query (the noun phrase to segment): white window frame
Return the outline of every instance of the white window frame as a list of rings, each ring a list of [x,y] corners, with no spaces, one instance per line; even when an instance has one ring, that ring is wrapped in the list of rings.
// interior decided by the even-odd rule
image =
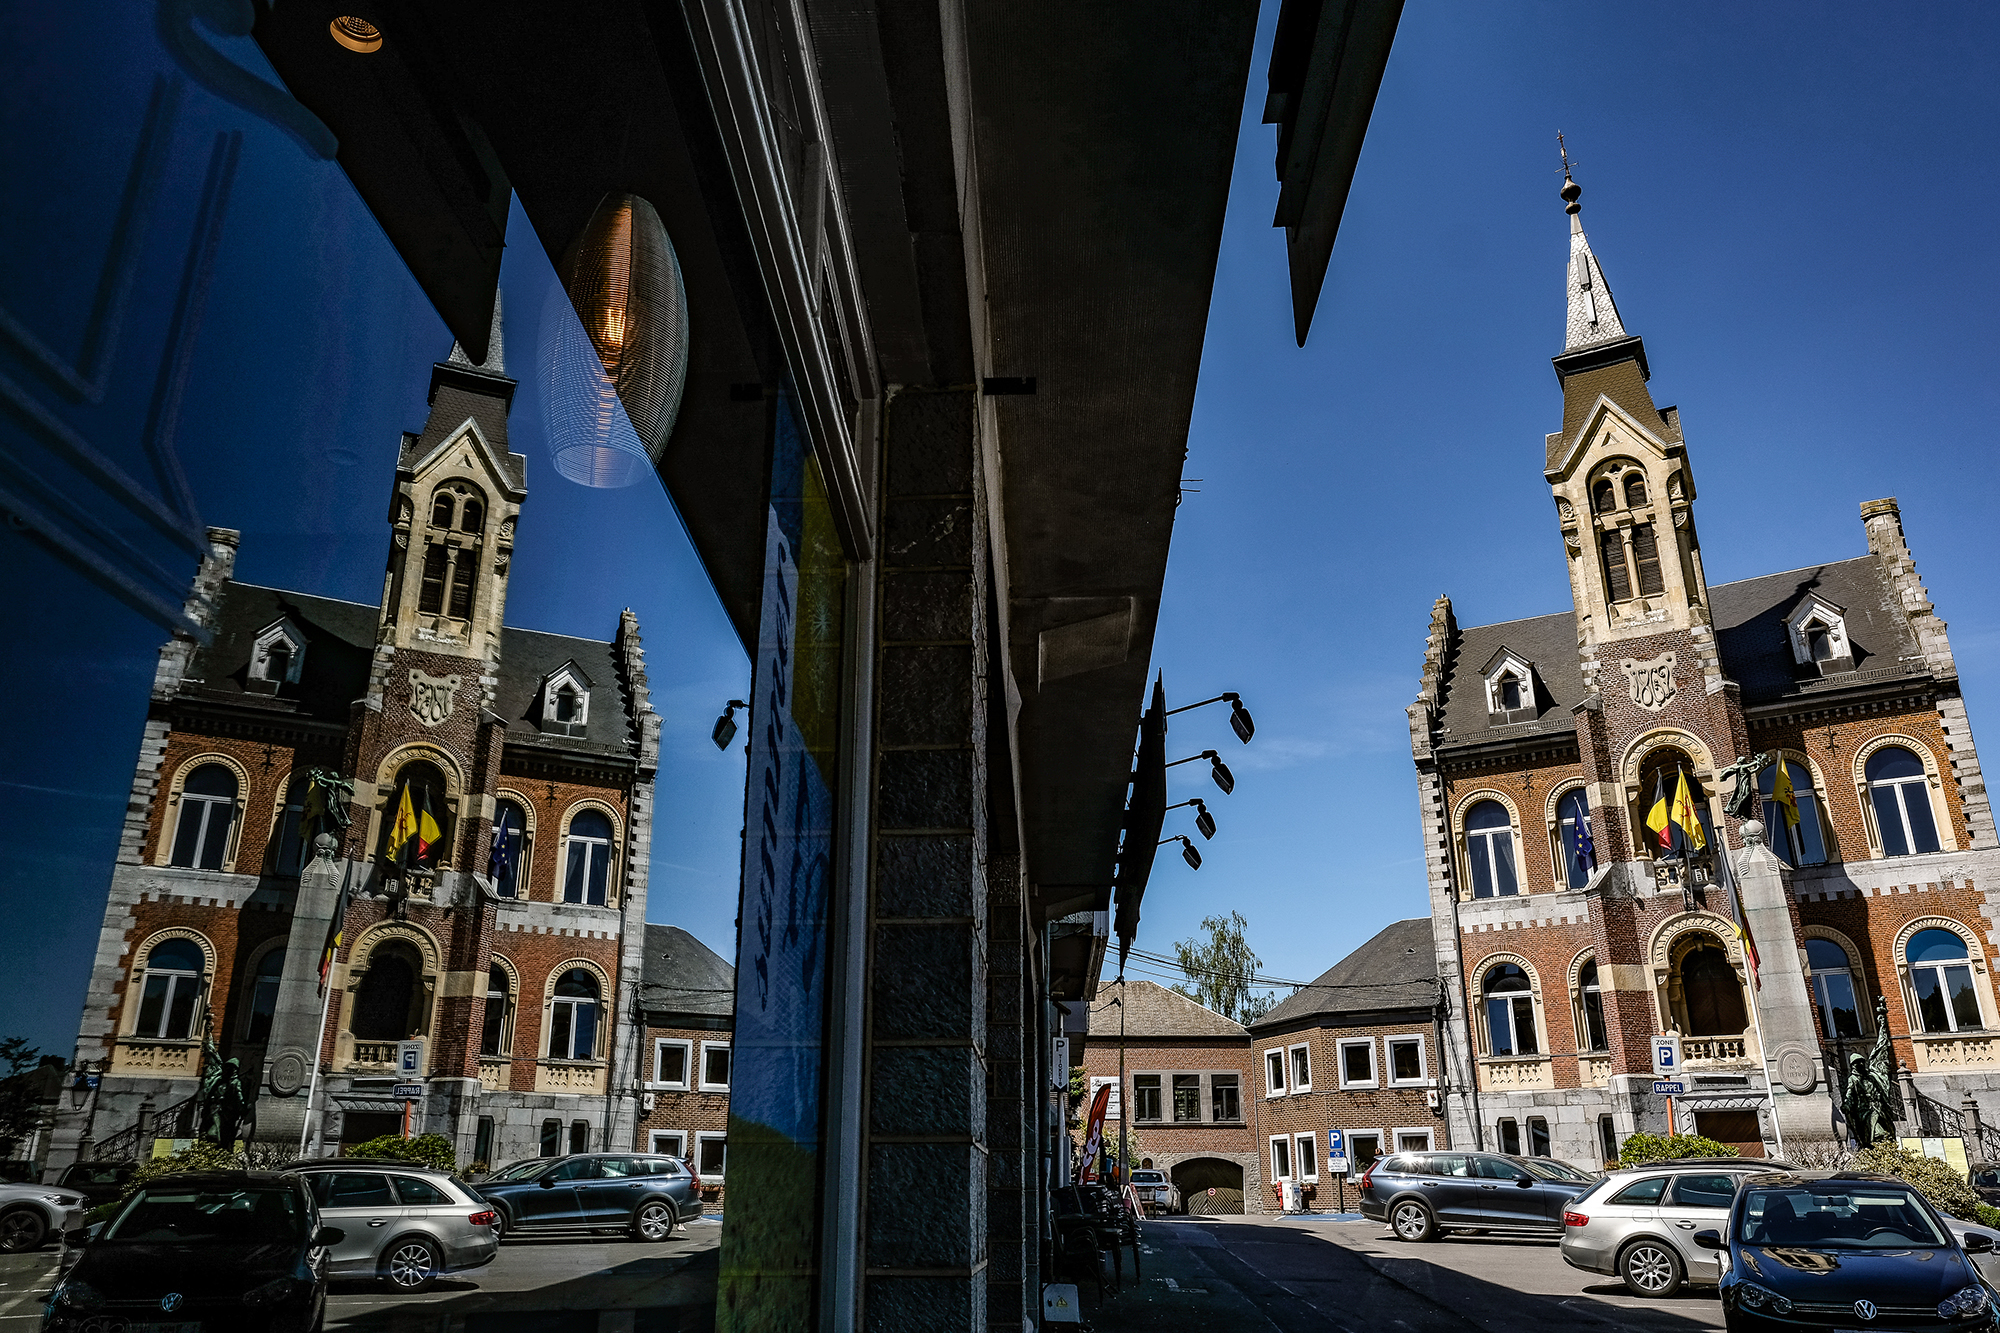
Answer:
[[[1848,659],[1852,654],[1844,618],[1844,609],[1814,594],[1808,594],[1788,618],[1787,628],[1789,640],[1797,665],[1815,666],[1815,659],[1811,656],[1807,630],[1815,621],[1827,630],[1832,660]]]
[[[1358,1163],[1359,1157],[1354,1145],[1357,1137],[1372,1137],[1376,1144],[1375,1160],[1379,1161],[1391,1155],[1395,1150],[1388,1145],[1393,1143],[1393,1136],[1383,1128],[1365,1127],[1359,1129],[1343,1130],[1343,1141],[1350,1164],[1349,1176],[1359,1175],[1359,1170],[1353,1164]]]
[[[1263,1053],[1267,1100],[1284,1096],[1287,1092],[1286,1079],[1288,1075],[1286,1051],[1282,1047],[1266,1049]],[[1278,1079],[1274,1082],[1272,1078],[1272,1062],[1275,1057],[1277,1064]]]
[[[1384,1051],[1383,1075],[1388,1087],[1427,1087],[1433,1084],[1428,1072],[1427,1044],[1423,1033],[1388,1035],[1382,1038]],[[1394,1043],[1416,1042],[1418,1050],[1419,1076],[1414,1079],[1403,1079],[1396,1076],[1393,1055]]]
[[[1292,1083],[1288,1091],[1292,1095],[1310,1092],[1312,1087],[1312,1061],[1310,1043],[1295,1043],[1286,1048],[1287,1071]],[[1306,1072],[1303,1082],[1298,1077],[1298,1055],[1304,1052]]]
[[[573,662],[564,665],[545,679],[542,691],[542,716],[545,726],[584,729],[588,727],[592,685]],[[557,720],[557,697],[564,683],[571,687],[576,697],[577,715],[565,723]],[[580,730],[570,734],[582,734]]]
[[[268,681],[274,680],[267,672],[271,647],[282,640],[287,646],[289,654],[285,674],[275,680],[278,684],[295,684],[299,681],[307,645],[304,634],[286,618],[281,618],[259,631],[253,641],[249,670],[249,679]]]
[[[1340,1039],[1337,1043],[1337,1064],[1338,1086],[1342,1089],[1370,1089],[1380,1087],[1382,1080],[1382,1072],[1379,1065],[1374,1037]],[[1347,1051],[1355,1047],[1367,1047],[1369,1054],[1369,1064],[1370,1076],[1364,1080],[1351,1080],[1348,1075]]]
[[[704,1184],[722,1180],[726,1174],[726,1131],[697,1131],[695,1135],[696,1146],[694,1155],[688,1159],[697,1175],[701,1177]],[[704,1169],[701,1148],[711,1141],[721,1141],[724,1146],[724,1169],[712,1172]]]
[[[652,1077],[645,1085],[646,1089],[660,1091],[686,1091],[690,1089],[694,1073],[694,1043],[689,1039],[655,1038],[653,1045]],[[683,1076],[678,1082],[664,1079],[660,1076],[661,1063],[660,1054],[668,1046],[677,1047],[683,1052]]]
[[[729,1080],[719,1084],[709,1082],[707,1075],[709,1051],[717,1049],[730,1053],[731,1068],[730,1073],[733,1081],[733,1051],[731,1042],[715,1042],[703,1041],[701,1045],[701,1065],[694,1073],[699,1091],[708,1092],[727,1092],[731,1089]]]
[[[686,1150],[686,1132],[679,1130],[664,1130],[654,1129],[648,1131],[648,1153],[658,1155],[666,1155],[685,1160],[687,1156]],[[662,1140],[671,1140],[673,1147],[663,1146]]]
[[[617,909],[622,897],[615,872],[623,836],[622,822],[615,811],[600,802],[585,799],[565,812],[558,864],[557,900],[567,905]],[[593,811],[605,817],[611,826],[608,837],[573,832],[574,821],[585,811]],[[588,895],[591,878],[590,863],[599,854],[603,858],[605,869],[605,901],[600,904],[589,902]],[[588,849],[577,886],[578,898],[570,898],[570,851],[573,844],[581,844]]]
[[[1319,1181],[1319,1147],[1316,1133],[1295,1134],[1292,1151],[1293,1167],[1297,1180],[1315,1182]],[[1310,1172],[1305,1169],[1310,1164]]]
[[[1430,1126],[1405,1126],[1391,1129],[1391,1142],[1395,1145],[1393,1152],[1420,1151],[1435,1151],[1434,1128]],[[1411,1148],[1403,1146],[1401,1140],[1404,1135],[1422,1135],[1425,1141],[1423,1148]]]
[[[1291,1135],[1274,1135],[1269,1138],[1270,1150],[1268,1162],[1272,1169],[1272,1178],[1274,1182],[1292,1179],[1296,1163],[1292,1159],[1293,1144]],[[1281,1171],[1279,1160],[1279,1151],[1282,1147],[1284,1154],[1284,1165]]]

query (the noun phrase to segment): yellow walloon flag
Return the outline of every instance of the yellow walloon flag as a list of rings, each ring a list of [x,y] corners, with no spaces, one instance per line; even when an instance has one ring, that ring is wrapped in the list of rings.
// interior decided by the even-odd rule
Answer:
[[[1800,817],[1795,793],[1786,762],[1781,758],[1775,761],[1775,774],[1771,801],[1781,807],[1787,827],[1797,827]]]
[[[1692,852],[1705,849],[1706,839],[1692,799],[1687,774],[1683,768],[1680,773],[1672,811],[1671,822],[1680,829],[1685,839],[1684,847]]]

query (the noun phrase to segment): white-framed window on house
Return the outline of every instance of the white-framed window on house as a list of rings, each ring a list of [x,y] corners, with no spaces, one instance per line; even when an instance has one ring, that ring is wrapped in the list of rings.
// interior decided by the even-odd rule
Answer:
[[[1317,1144],[1315,1135],[1310,1133],[1295,1135],[1294,1146],[1294,1161],[1298,1178],[1302,1180],[1317,1181],[1318,1177],[1317,1160]]]
[[[1350,1160],[1350,1174],[1357,1176],[1368,1170],[1382,1155],[1382,1134],[1378,1131],[1350,1131],[1344,1136]]]
[[[729,1090],[731,1071],[731,1045],[726,1042],[703,1042],[701,1048],[701,1058],[699,1090],[706,1092],[725,1092]]]
[[[1917,931],[1903,947],[1923,1032],[1942,1033],[1981,1029],[1984,1025],[1974,980],[1968,946],[1958,933],[1941,927],[1931,927]]]
[[[655,1154],[661,1154],[680,1159],[686,1158],[686,1137],[684,1131],[672,1130],[649,1130],[648,1135],[648,1151]]]
[[[1309,1091],[1311,1087],[1311,1068],[1310,1047],[1305,1044],[1297,1044],[1289,1048],[1290,1091],[1295,1094]]]
[[[1339,1086],[1343,1088],[1371,1088],[1377,1086],[1377,1075],[1375,1067],[1375,1046],[1373,1038],[1343,1039],[1338,1042]]]
[[[1292,1178],[1292,1170],[1291,1139],[1287,1136],[1273,1136],[1270,1140],[1271,1163],[1273,1180],[1286,1180]]]
[[[1234,1073],[1224,1074],[1219,1073],[1210,1075],[1211,1121],[1218,1123],[1239,1123],[1243,1120],[1240,1097],[1240,1076]]]
[[[1285,1094],[1287,1087],[1285,1054],[1281,1048],[1265,1051],[1265,1062],[1267,1097],[1277,1097]]]
[[[171,866],[215,870],[223,869],[228,858],[231,830],[237,807],[239,784],[235,771],[221,763],[205,762],[194,765],[180,785],[179,811],[170,861]]]
[[[570,820],[565,840],[563,901],[599,906],[607,905],[609,867],[612,858],[614,831],[612,820],[601,810],[587,807],[576,811]]]
[[[1517,895],[1520,890],[1515,862],[1512,820],[1507,807],[1494,800],[1480,800],[1466,812],[1464,821],[1466,854],[1474,899]]]
[[[597,1036],[600,1014],[600,988],[594,975],[582,968],[569,968],[559,977],[553,989],[550,1011],[548,1055],[550,1059],[589,1060],[596,1058]]]
[[[688,1090],[692,1059],[692,1042],[681,1039],[655,1038],[652,1077],[648,1086],[657,1090]]]
[[[1940,840],[1930,794],[1928,777],[1922,758],[1906,747],[1890,745],[1872,751],[1865,762],[1865,778],[1883,855],[1890,857],[1940,851]]]
[[[1524,969],[1513,963],[1500,963],[1487,970],[1482,984],[1489,1054],[1496,1057],[1539,1054],[1531,981]]]
[[[1429,1083],[1425,1053],[1425,1038],[1420,1034],[1388,1037],[1385,1041],[1390,1086],[1419,1086]]]
[[[1430,1151],[1433,1147],[1433,1130],[1428,1127],[1405,1127],[1394,1130],[1397,1151]]]
[[[726,1167],[726,1132],[697,1131],[696,1136],[696,1155],[694,1164],[697,1174],[702,1177],[705,1183],[723,1179]]]
[[[133,1037],[183,1041],[191,1036],[207,960],[201,945],[185,937],[168,937],[151,946],[146,958]]]

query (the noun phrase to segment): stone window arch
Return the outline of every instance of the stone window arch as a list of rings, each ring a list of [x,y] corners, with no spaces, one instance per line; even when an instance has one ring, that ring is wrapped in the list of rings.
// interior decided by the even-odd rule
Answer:
[[[1517,806],[1507,794],[1496,788],[1482,788],[1465,794],[1457,802],[1452,822],[1463,898],[1474,899],[1514,896],[1528,891],[1521,863],[1521,820]]]
[[[177,766],[170,782],[155,864],[235,873],[250,782],[248,770],[234,757],[215,750],[192,755]]]
[[[336,1041],[337,1066],[367,1069],[394,1065],[396,1042],[426,1037],[433,1031],[440,976],[440,949],[429,933],[409,922],[388,922],[364,932],[355,942],[344,972],[340,1027]]]
[[[1865,972],[1866,955],[1847,934],[1828,926],[1813,924],[1803,931],[1809,991],[1819,1017],[1824,1040],[1864,1040],[1873,1036],[1873,1005]]]
[[[618,891],[618,875],[621,871],[622,821],[615,807],[602,800],[587,797],[570,805],[563,813],[560,855],[560,902],[616,907],[622,895]]]
[[[1602,1005],[1602,978],[1594,952],[1587,949],[1578,953],[1570,965],[1567,988],[1571,998],[1577,1051],[1584,1054],[1597,1054],[1609,1051],[1608,1031]]]
[[[286,959],[287,936],[278,936],[257,946],[244,960],[237,988],[236,1007],[233,1011],[237,1036],[247,1045],[261,1047],[267,1042],[276,1013],[278,996]]]
[[[508,1058],[512,1052],[519,995],[519,973],[511,961],[497,953],[490,955],[486,989],[480,1055],[490,1058]]]
[[[1716,846],[1712,758],[1707,747],[1694,735],[1677,729],[1662,729],[1644,734],[1628,747],[1623,767],[1632,840],[1639,856],[1651,860],[1659,855],[1660,845],[1646,822],[1660,792],[1663,777],[1665,797],[1671,802],[1676,795],[1679,772],[1687,772],[1692,800],[1709,846]]]
[[[1656,982],[1664,1028],[1689,1037],[1739,1037],[1750,1028],[1746,979],[1732,924],[1706,913],[1683,918],[1675,931],[1664,933],[1654,955]]]
[[[1947,916],[1925,916],[1905,924],[1894,941],[1893,957],[1902,988],[1905,1011],[1913,1035],[1942,1035],[1992,1028],[1995,1009],[1989,966],[1977,930]]]
[[[1580,855],[1576,834],[1578,825],[1582,826],[1587,844],[1594,852],[1595,830],[1592,821],[1589,784],[1582,777],[1560,781],[1553,786],[1545,805],[1545,821],[1548,831],[1552,865],[1556,868],[1557,888],[1580,888],[1589,880],[1591,859]]]
[[[533,854],[537,821],[535,803],[523,793],[514,789],[502,787],[495,792],[493,826],[497,831],[504,815],[513,831],[513,851],[511,875],[496,878],[496,887],[501,896],[525,900],[531,897]],[[489,842],[488,863],[490,868],[492,847]]]
[[[1874,737],[1857,748],[1853,760],[1852,774],[1873,859],[1897,855],[1916,854],[1924,835],[1923,819],[1927,815],[1936,850],[1955,851],[1961,848],[1944,794],[1942,770],[1930,746],[1908,735],[1892,733]],[[1892,750],[1906,751],[1922,769],[1919,781],[1915,765],[1898,764]],[[1928,808],[1917,802],[1921,794]]]
[[[603,1062],[609,1033],[610,979],[602,967],[587,959],[572,959],[557,964],[548,974],[543,1005],[542,1057],[549,1060]]]
[[[370,808],[368,842],[371,854],[379,855],[384,847],[394,815],[400,774],[413,762],[424,761],[436,769],[443,782],[442,808],[432,812],[439,825],[441,850],[431,864],[438,870],[454,868],[455,837],[463,811],[466,777],[456,757],[440,746],[424,742],[412,742],[390,751],[377,766]]]
[[[1515,953],[1497,953],[1482,959],[1472,971],[1478,996],[1478,1041],[1481,1055],[1504,1058],[1540,1055],[1547,1044],[1541,1040],[1541,989],[1537,972],[1527,959]]]
[[[218,958],[214,944],[203,934],[192,929],[174,927],[152,933],[134,949],[127,980],[121,1036],[144,1041],[198,1042],[201,1015],[212,987]]]
[[[1766,842],[1783,861],[1795,867],[1825,864],[1840,860],[1825,798],[1825,778],[1816,761],[1805,751],[1784,749],[1774,752],[1780,757],[1758,773],[1761,819],[1766,825]],[[1799,819],[1796,828],[1787,825],[1782,807],[1775,799],[1779,762],[1784,764],[1791,782]]]

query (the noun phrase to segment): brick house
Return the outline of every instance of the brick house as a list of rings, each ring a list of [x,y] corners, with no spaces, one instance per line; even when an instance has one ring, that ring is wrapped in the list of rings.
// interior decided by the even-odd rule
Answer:
[[[1393,923],[1311,983],[1281,1002],[1248,1028],[1249,1042],[1258,1079],[1254,1094],[1261,1104],[1259,1139],[1274,1207],[1278,1182],[1295,1177],[1321,1208],[1338,1202],[1334,1179],[1324,1168],[1331,1129],[1342,1131],[1353,1177],[1389,1151],[1446,1147],[1429,1100],[1437,1086],[1438,991],[1429,919],[1420,918]]]
[[[691,1161],[703,1183],[705,1200],[719,1202],[726,1170],[726,1141],[731,1073],[735,970],[728,962],[680,927],[650,923],[646,927],[638,1006],[645,1032],[641,1107],[633,1147],[650,1152],[665,1152]]]
[[[1698,534],[1693,459],[1677,407],[1655,405],[1644,342],[1627,332],[1579,221],[1578,186],[1564,184],[1571,222],[1565,349],[1553,359],[1562,393],[1561,428],[1546,437],[1543,463],[1574,605],[1549,616],[1462,627],[1449,597],[1433,606],[1419,696],[1409,710],[1437,958],[1450,1006],[1442,1069],[1454,1143],[1506,1149],[1545,1128],[1555,1154],[1584,1164],[1604,1160],[1630,1132],[1668,1129],[1665,1099],[1654,1096],[1650,1033],[1678,1033],[1685,1048],[1673,1125],[1760,1153],[1786,1139],[1845,1137],[1837,1107],[1845,1054],[1873,1042],[1878,995],[1903,1074],[1906,1111],[1928,1127],[1967,1096],[2000,1111],[2000,1016],[1989,967],[2000,908],[2000,849],[1945,625],[1920,581],[1893,498],[1860,505],[1866,551],[1779,573],[1710,586]],[[1686,858],[1664,855],[1646,819],[1684,780],[1707,847]],[[1744,756],[1763,758],[1737,815],[1728,803]],[[1738,921],[1762,955],[1756,986]]]
[[[1257,1147],[1247,1033],[1241,1025],[1173,991],[1146,980],[1129,980],[1100,985],[1090,1012],[1090,1038],[1082,1061],[1092,1096],[1102,1083],[1117,1084],[1122,1030],[1126,1079],[1121,1095],[1114,1094],[1104,1133],[1115,1146],[1120,1118],[1130,1106],[1134,1163],[1164,1169],[1179,1189],[1185,1209],[1193,1213],[1262,1212],[1261,1156]]]
[[[507,423],[515,382],[504,374],[497,311],[488,362],[474,365],[459,347],[432,369],[426,425],[403,436],[387,499],[387,567],[380,604],[358,604],[235,580],[239,533],[215,528],[185,609],[202,634],[180,633],[162,647],[76,1048],[77,1070],[102,1076],[82,1106],[62,1105],[48,1165],[146,1155],[155,1136],[185,1136],[206,1045],[239,1064],[255,1105],[253,1141],[331,1149],[404,1128],[452,1138],[460,1160],[489,1162],[631,1141],[636,1105],[637,1030],[618,1002],[638,970],[639,938],[625,923],[644,921],[658,735],[636,618],[627,610],[608,641],[547,634],[506,625],[504,609],[516,529],[527,497],[527,459],[508,450]],[[389,855],[404,796],[436,824],[408,861]],[[352,784],[323,818],[311,802],[314,769]],[[338,946],[321,982],[321,956],[340,903]],[[399,1050],[417,1044],[414,1068],[399,1068]],[[393,1094],[396,1083],[423,1085],[412,1101]],[[495,860],[496,828],[511,855]]]

